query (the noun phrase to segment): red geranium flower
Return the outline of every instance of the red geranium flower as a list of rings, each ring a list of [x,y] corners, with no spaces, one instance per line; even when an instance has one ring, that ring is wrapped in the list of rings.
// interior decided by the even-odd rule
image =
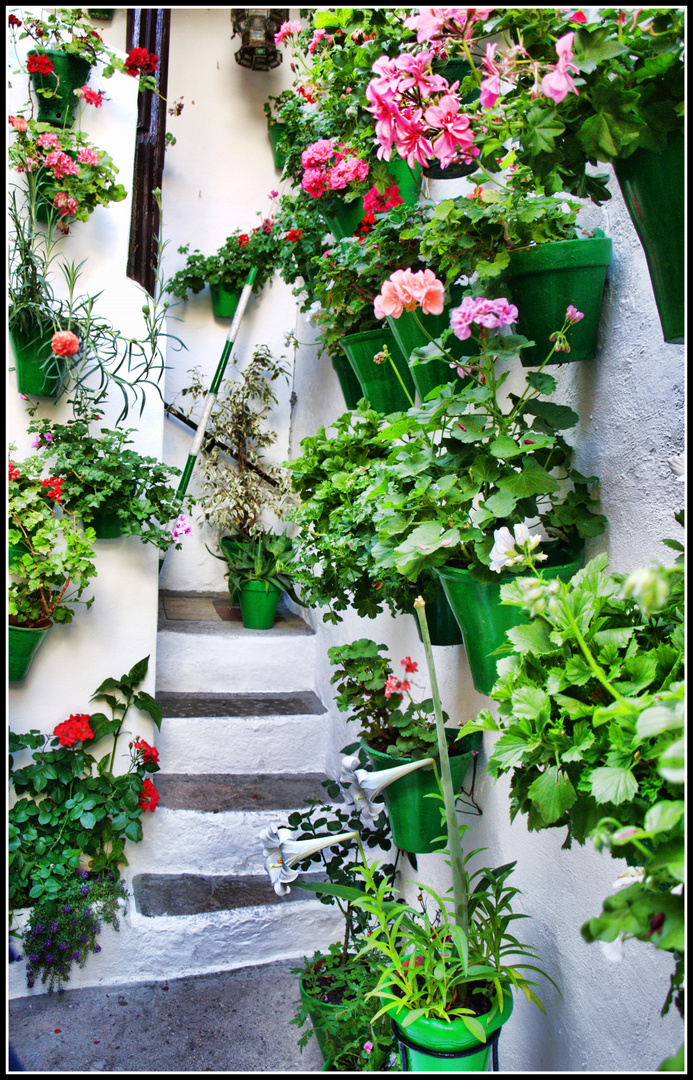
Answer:
[[[20,475],[21,475],[19,469],[15,467],[12,461],[9,461],[8,464],[9,480],[11,481],[19,479]]]
[[[62,492],[62,485],[64,482],[64,478],[51,477],[48,479],[41,480],[41,484],[46,488],[48,497],[52,500],[59,503],[61,502]]]
[[[248,234],[241,234],[238,238],[238,242],[239,246],[247,246],[250,238]],[[256,231],[258,230],[253,230]]]
[[[74,714],[69,717],[69,720],[58,725],[54,730],[53,734],[58,736],[61,745],[67,747],[71,747],[75,741],[93,738],[94,734],[90,726],[90,716],[87,714]]]
[[[36,73],[43,75],[47,75],[54,72],[54,67],[52,62],[48,56],[36,54],[30,54],[27,59],[27,72],[31,74]]]
[[[302,237],[303,233],[302,229],[290,229],[287,233],[285,240],[287,241],[296,242]]]
[[[22,23],[14,14],[10,14],[8,20],[8,25],[11,27],[21,27]]]
[[[405,668],[405,672],[410,673],[414,673],[418,671],[418,663],[411,660],[411,656],[407,656],[400,662]]]
[[[137,807],[145,811],[149,810],[153,813],[159,801],[160,796],[151,780],[145,779],[143,782],[143,789],[140,794]]]
[[[148,53],[146,49],[142,48],[133,48],[127,55],[125,63],[127,73],[132,76],[137,76],[141,73],[146,74],[153,74],[157,71],[158,61],[157,55]]]
[[[136,751],[141,752],[143,763],[150,762],[158,763],[159,759],[159,754],[155,747],[150,746],[147,742],[140,738],[137,738],[132,745]]]

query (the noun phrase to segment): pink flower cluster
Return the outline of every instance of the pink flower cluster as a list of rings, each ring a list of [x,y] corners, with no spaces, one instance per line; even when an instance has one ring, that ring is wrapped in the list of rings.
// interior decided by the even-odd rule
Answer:
[[[90,104],[97,108],[101,107],[103,105],[104,93],[101,91],[95,91],[87,85],[85,85],[74,91],[75,95],[83,99],[88,104]]]
[[[520,60],[519,63],[529,63],[534,74],[535,82],[529,96],[535,98],[542,94],[558,104],[571,92],[579,94],[570,73],[578,73],[579,69],[573,62],[572,46],[575,34],[571,31],[560,38],[555,45],[558,60],[539,81],[539,65],[528,60]],[[500,51],[498,62],[496,58],[496,43],[487,43],[485,56],[482,61],[485,72],[480,89],[480,104],[487,109],[493,108],[501,95],[501,81],[505,81],[508,86],[514,85],[519,69],[518,58],[529,56],[521,45],[516,45],[509,49]],[[581,12],[577,12],[572,18],[577,22],[584,21],[584,16],[580,19]]]
[[[452,311],[450,323],[456,337],[462,340],[468,339],[471,335],[473,324],[489,329],[494,329],[516,322],[518,317],[518,309],[505,298],[500,298],[493,300],[482,297],[465,297],[460,306]]]
[[[71,216],[76,212],[78,204],[74,197],[70,196],[65,192],[61,191],[56,194],[53,200],[53,205],[58,211],[60,216]]]
[[[184,536],[192,533],[191,523],[188,517],[184,514],[180,514],[177,519],[171,531],[171,534],[174,540],[179,540]]]
[[[455,93],[460,83],[449,84],[443,76],[433,73],[431,65],[434,53],[429,51],[416,54],[402,54],[393,59],[383,56],[372,65],[376,76],[369,82],[366,93],[369,104],[366,109],[374,115],[376,140],[379,144],[378,157],[389,160],[393,149],[413,167],[417,163],[425,167],[436,157],[444,168],[455,161],[471,162],[480,152],[474,145],[474,136],[468,115],[460,112],[461,105]]]
[[[339,143],[340,150],[335,145],[335,141],[331,139],[324,139],[312,144],[302,153],[302,163],[305,171],[302,180],[302,188],[313,198],[319,198],[327,190],[342,190],[350,184],[366,179],[368,174],[368,165],[366,161],[355,156],[353,152]]]
[[[404,26],[417,31],[417,43],[427,42],[444,46],[446,37],[464,38],[468,41],[472,39],[475,23],[485,21],[495,9],[443,8],[425,8],[419,10],[419,13],[404,20]]]
[[[274,39],[275,45],[280,46],[286,37],[290,37],[301,32],[303,28],[299,20],[291,22],[283,22],[280,28]]]
[[[381,287],[381,292],[374,300],[374,313],[376,318],[381,319],[388,317],[399,318],[403,310],[412,311],[419,305],[426,314],[441,314],[444,307],[444,286],[430,269],[415,272],[409,268],[394,271]]]

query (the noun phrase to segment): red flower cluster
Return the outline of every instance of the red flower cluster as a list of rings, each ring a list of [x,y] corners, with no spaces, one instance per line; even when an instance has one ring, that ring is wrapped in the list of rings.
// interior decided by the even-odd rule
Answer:
[[[138,804],[138,808],[145,811],[149,810],[153,813],[159,801],[160,796],[151,780],[145,779],[143,782],[143,789],[139,797]]]
[[[290,229],[287,233],[285,240],[295,243],[302,237],[303,233],[302,229]]]
[[[146,49],[139,47],[135,47],[129,52],[126,58],[125,64],[127,73],[132,76],[137,76],[141,74],[155,74],[158,66],[158,59],[156,55],[148,53]]]
[[[364,216],[354,235],[360,235],[364,237],[371,231],[375,224],[375,216],[372,210],[364,215]]]
[[[297,92],[309,103],[313,104],[316,103],[317,99],[311,91],[300,85],[296,87]]]
[[[54,67],[52,62],[48,56],[36,54],[30,54],[27,60],[27,72],[31,74],[36,73],[43,75],[47,75],[54,72]]]
[[[151,746],[141,738],[137,738],[134,742],[129,745],[135,749],[136,753],[141,753],[142,761],[144,763],[151,762],[158,763],[159,759],[159,754],[155,747]]]
[[[67,747],[71,747],[75,741],[93,738],[94,734],[90,726],[90,716],[87,714],[77,714],[69,716],[69,720],[58,725],[54,730],[53,734],[58,736],[61,745]]]
[[[19,479],[20,475],[21,475],[19,469],[15,467],[12,461],[8,461],[8,480],[13,481]]]
[[[250,238],[248,234],[241,234],[238,238],[238,245],[244,247],[248,245]]]
[[[21,27],[22,23],[14,14],[10,14],[8,19],[8,23],[9,27]]]
[[[97,92],[85,85],[81,89],[81,96],[87,104],[93,105],[98,108],[102,106],[104,96],[102,91]]]
[[[399,186],[394,184],[382,193],[380,193],[375,185],[366,193],[363,200],[364,210],[369,211],[382,212],[386,211],[395,206],[402,205],[404,201],[400,194]]]
[[[418,663],[411,660],[411,656],[406,656],[401,662],[405,669],[405,673],[414,673],[418,671]]]
[[[50,499],[56,502],[60,503],[62,494],[62,486],[64,482],[64,478],[51,477],[48,479],[41,480],[41,484],[46,488],[47,494]]]

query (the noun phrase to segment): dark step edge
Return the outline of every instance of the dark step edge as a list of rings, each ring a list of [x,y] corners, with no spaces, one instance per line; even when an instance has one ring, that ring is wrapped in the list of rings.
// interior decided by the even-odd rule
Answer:
[[[160,691],[155,694],[156,701],[161,705],[164,718],[226,717],[233,718],[291,715],[325,715],[327,709],[314,691],[296,692],[277,692],[236,694],[212,693],[181,693],[170,691]]]
[[[153,782],[160,796],[159,806],[172,810],[187,810],[203,813],[238,812],[273,812],[300,809],[314,794],[321,803],[327,801],[327,794],[322,782],[327,780],[324,774],[309,773],[304,775],[290,774],[176,774],[163,772],[157,774]]]
[[[146,918],[170,916],[183,917],[251,907],[263,907],[302,900],[315,899],[314,893],[293,887],[287,895],[280,897],[275,893],[267,875],[249,875],[244,877],[237,875],[155,874],[146,873],[135,875],[132,882],[132,890],[137,913]],[[327,880],[325,875],[306,875],[302,879],[309,881]]]

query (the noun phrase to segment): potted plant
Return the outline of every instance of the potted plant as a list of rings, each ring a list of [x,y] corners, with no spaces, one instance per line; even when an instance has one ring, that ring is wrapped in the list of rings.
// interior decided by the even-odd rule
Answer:
[[[190,244],[178,248],[179,253],[187,256],[184,267],[173,275],[166,283],[167,292],[186,302],[189,293],[198,294],[208,284],[211,290],[213,310],[216,317],[233,319],[240,297],[240,293],[251,269],[258,268],[252,292],[257,295],[272,276],[276,267],[278,238],[271,218],[264,218],[262,225],[247,231],[237,228],[226,239],[216,253],[205,257],[197,248],[190,252]]]
[[[275,217],[275,228],[278,240],[276,267],[283,281],[294,286],[294,295],[302,298],[302,311],[315,299],[311,283],[315,273],[312,259],[323,254],[325,246],[323,239],[327,231],[325,224],[310,206],[308,196],[301,192],[291,195],[281,195],[279,202],[279,210]]]
[[[50,736],[34,728],[26,733],[9,732],[10,778],[15,797],[9,812],[9,874],[8,887],[10,914],[23,930],[11,929],[11,935],[22,936],[27,963],[27,984],[30,989],[39,977],[49,990],[63,990],[75,962],[83,966],[90,954],[102,951],[97,939],[103,920],[118,930],[118,915],[127,895],[119,868],[127,863],[125,844],[142,840],[141,817],[146,810],[154,811],[159,797],[149,776],[159,770],[157,749],[138,736],[129,742],[127,771],[114,776],[115,752],[123,721],[131,706],[149,714],[159,728],[162,711],[152,696],[138,688],[147,671],[149,657],[142,659],[122,678],[105,680],[90,699],[110,702],[111,720],[103,713],[75,714],[57,725]],[[112,736],[112,748],[98,764],[89,751],[106,736]]]
[[[132,48],[124,61],[102,39],[81,8],[57,8],[44,18],[37,18],[31,10],[14,9],[18,14],[10,13],[10,28],[15,43],[30,38],[37,46],[29,51],[25,64],[16,74],[27,72],[31,78],[31,86],[38,100],[38,120],[61,128],[72,127],[80,97],[96,105],[102,105],[103,94],[86,86],[93,65],[102,64],[101,76],[109,79],[116,70],[138,78],[141,88],[158,93],[157,71],[158,57],[141,48]]]
[[[598,228],[585,237],[578,238],[575,221],[580,204],[529,190],[518,169],[505,189],[475,189],[474,195],[438,202],[423,230],[421,255],[449,285],[462,276],[468,282],[474,277],[475,291],[507,295],[520,311],[517,330],[535,344],[522,351],[521,362],[527,367],[541,364],[551,347],[550,335],[560,323],[569,303],[584,313],[581,322],[572,329],[570,353],[554,353],[549,364],[594,359],[607,269],[611,261],[612,243]],[[407,314],[404,319],[414,320],[414,314]]]
[[[589,486],[596,480],[584,476],[571,465],[572,452],[561,432],[579,420],[573,410],[542,399],[556,391],[556,380],[541,369],[526,376],[524,388],[503,405],[497,394],[510,373],[497,374],[494,360],[516,358],[527,339],[508,332],[518,312],[504,297],[496,300],[467,296],[451,316],[452,332],[467,342],[474,326],[480,354],[465,361],[462,369],[471,382],[459,390],[449,385],[415,411],[411,409],[397,431],[402,443],[394,446],[388,462],[377,466],[375,480],[365,497],[372,503],[379,540],[372,550],[374,561],[385,569],[395,568],[414,582],[424,569],[436,569],[460,626],[476,689],[488,694],[496,678],[495,659],[490,655],[504,640],[505,630],[512,624],[499,604],[499,575],[505,560],[498,561],[498,531],[521,564],[525,545],[530,544],[549,559],[544,575],[570,577],[580,566],[582,539],[603,532],[605,519],[595,512]],[[562,327],[555,329],[554,350],[565,350],[571,326],[581,314],[569,308]],[[441,356],[440,347],[433,342],[420,356]],[[538,530],[530,539],[526,521]]]
[[[358,755],[344,760],[342,779],[353,784],[356,793],[371,780],[378,786],[397,765],[402,775],[388,781],[383,791],[394,842],[402,851],[428,853],[439,850],[444,841],[445,826],[441,824],[440,805],[433,796],[438,794],[437,741],[433,698],[416,703],[411,693],[410,675],[417,671],[418,665],[408,657],[401,661],[404,671],[401,681],[393,672],[389,660],[381,654],[385,647],[369,639],[360,639],[345,645],[330,647],[328,655],[335,671],[330,682],[337,685],[336,703],[339,711],[350,712],[348,720],[358,721],[361,729],[360,745],[375,772],[366,775],[359,767]],[[453,785],[456,794],[461,790],[469,767],[481,746],[481,736],[456,742],[456,731],[448,726],[446,733],[449,742]]]
[[[182,504],[170,483],[171,478],[180,474],[180,470],[129,448],[134,429],[102,428],[93,433],[93,427],[101,418],[93,406],[71,420],[59,425],[49,419],[33,420],[26,430],[36,436],[34,442],[38,459],[63,477],[62,505],[66,512],[80,518],[86,526],[92,528],[97,539],[109,539],[120,536],[140,535],[142,543],[151,543],[164,552],[174,544],[178,550],[181,546],[181,536],[190,530],[188,523],[180,521]],[[172,530],[169,523],[177,521]]]
[[[9,461],[8,538],[11,548],[9,599],[9,677],[11,682],[21,681],[26,675],[36,652],[53,623],[70,623],[74,617],[74,604],[84,603],[88,610],[94,599],[80,600],[97,571],[93,561],[93,533],[83,534],[77,526],[76,516],[68,513],[58,514],[63,478],[53,476],[41,479],[41,462],[35,458],[20,462]]]
[[[285,534],[275,534],[260,528],[254,531],[245,542],[234,549],[222,546],[222,551],[228,563],[228,578],[231,600],[238,597],[244,627],[251,629],[270,629],[274,623],[277,607],[283,591],[287,592],[295,603],[303,604],[293,589],[291,568],[292,542]]]
[[[15,138],[9,149],[9,160],[14,171],[25,175],[27,187],[33,184],[34,191],[27,194],[37,220],[47,222],[49,213],[55,216],[60,232],[68,233],[70,219],[86,221],[97,205],[107,206],[111,202],[120,202],[128,195],[123,185],[116,182],[118,170],[109,154],[94,147],[83,132],[67,130],[56,131],[48,124],[13,116],[11,123],[15,130]]]

